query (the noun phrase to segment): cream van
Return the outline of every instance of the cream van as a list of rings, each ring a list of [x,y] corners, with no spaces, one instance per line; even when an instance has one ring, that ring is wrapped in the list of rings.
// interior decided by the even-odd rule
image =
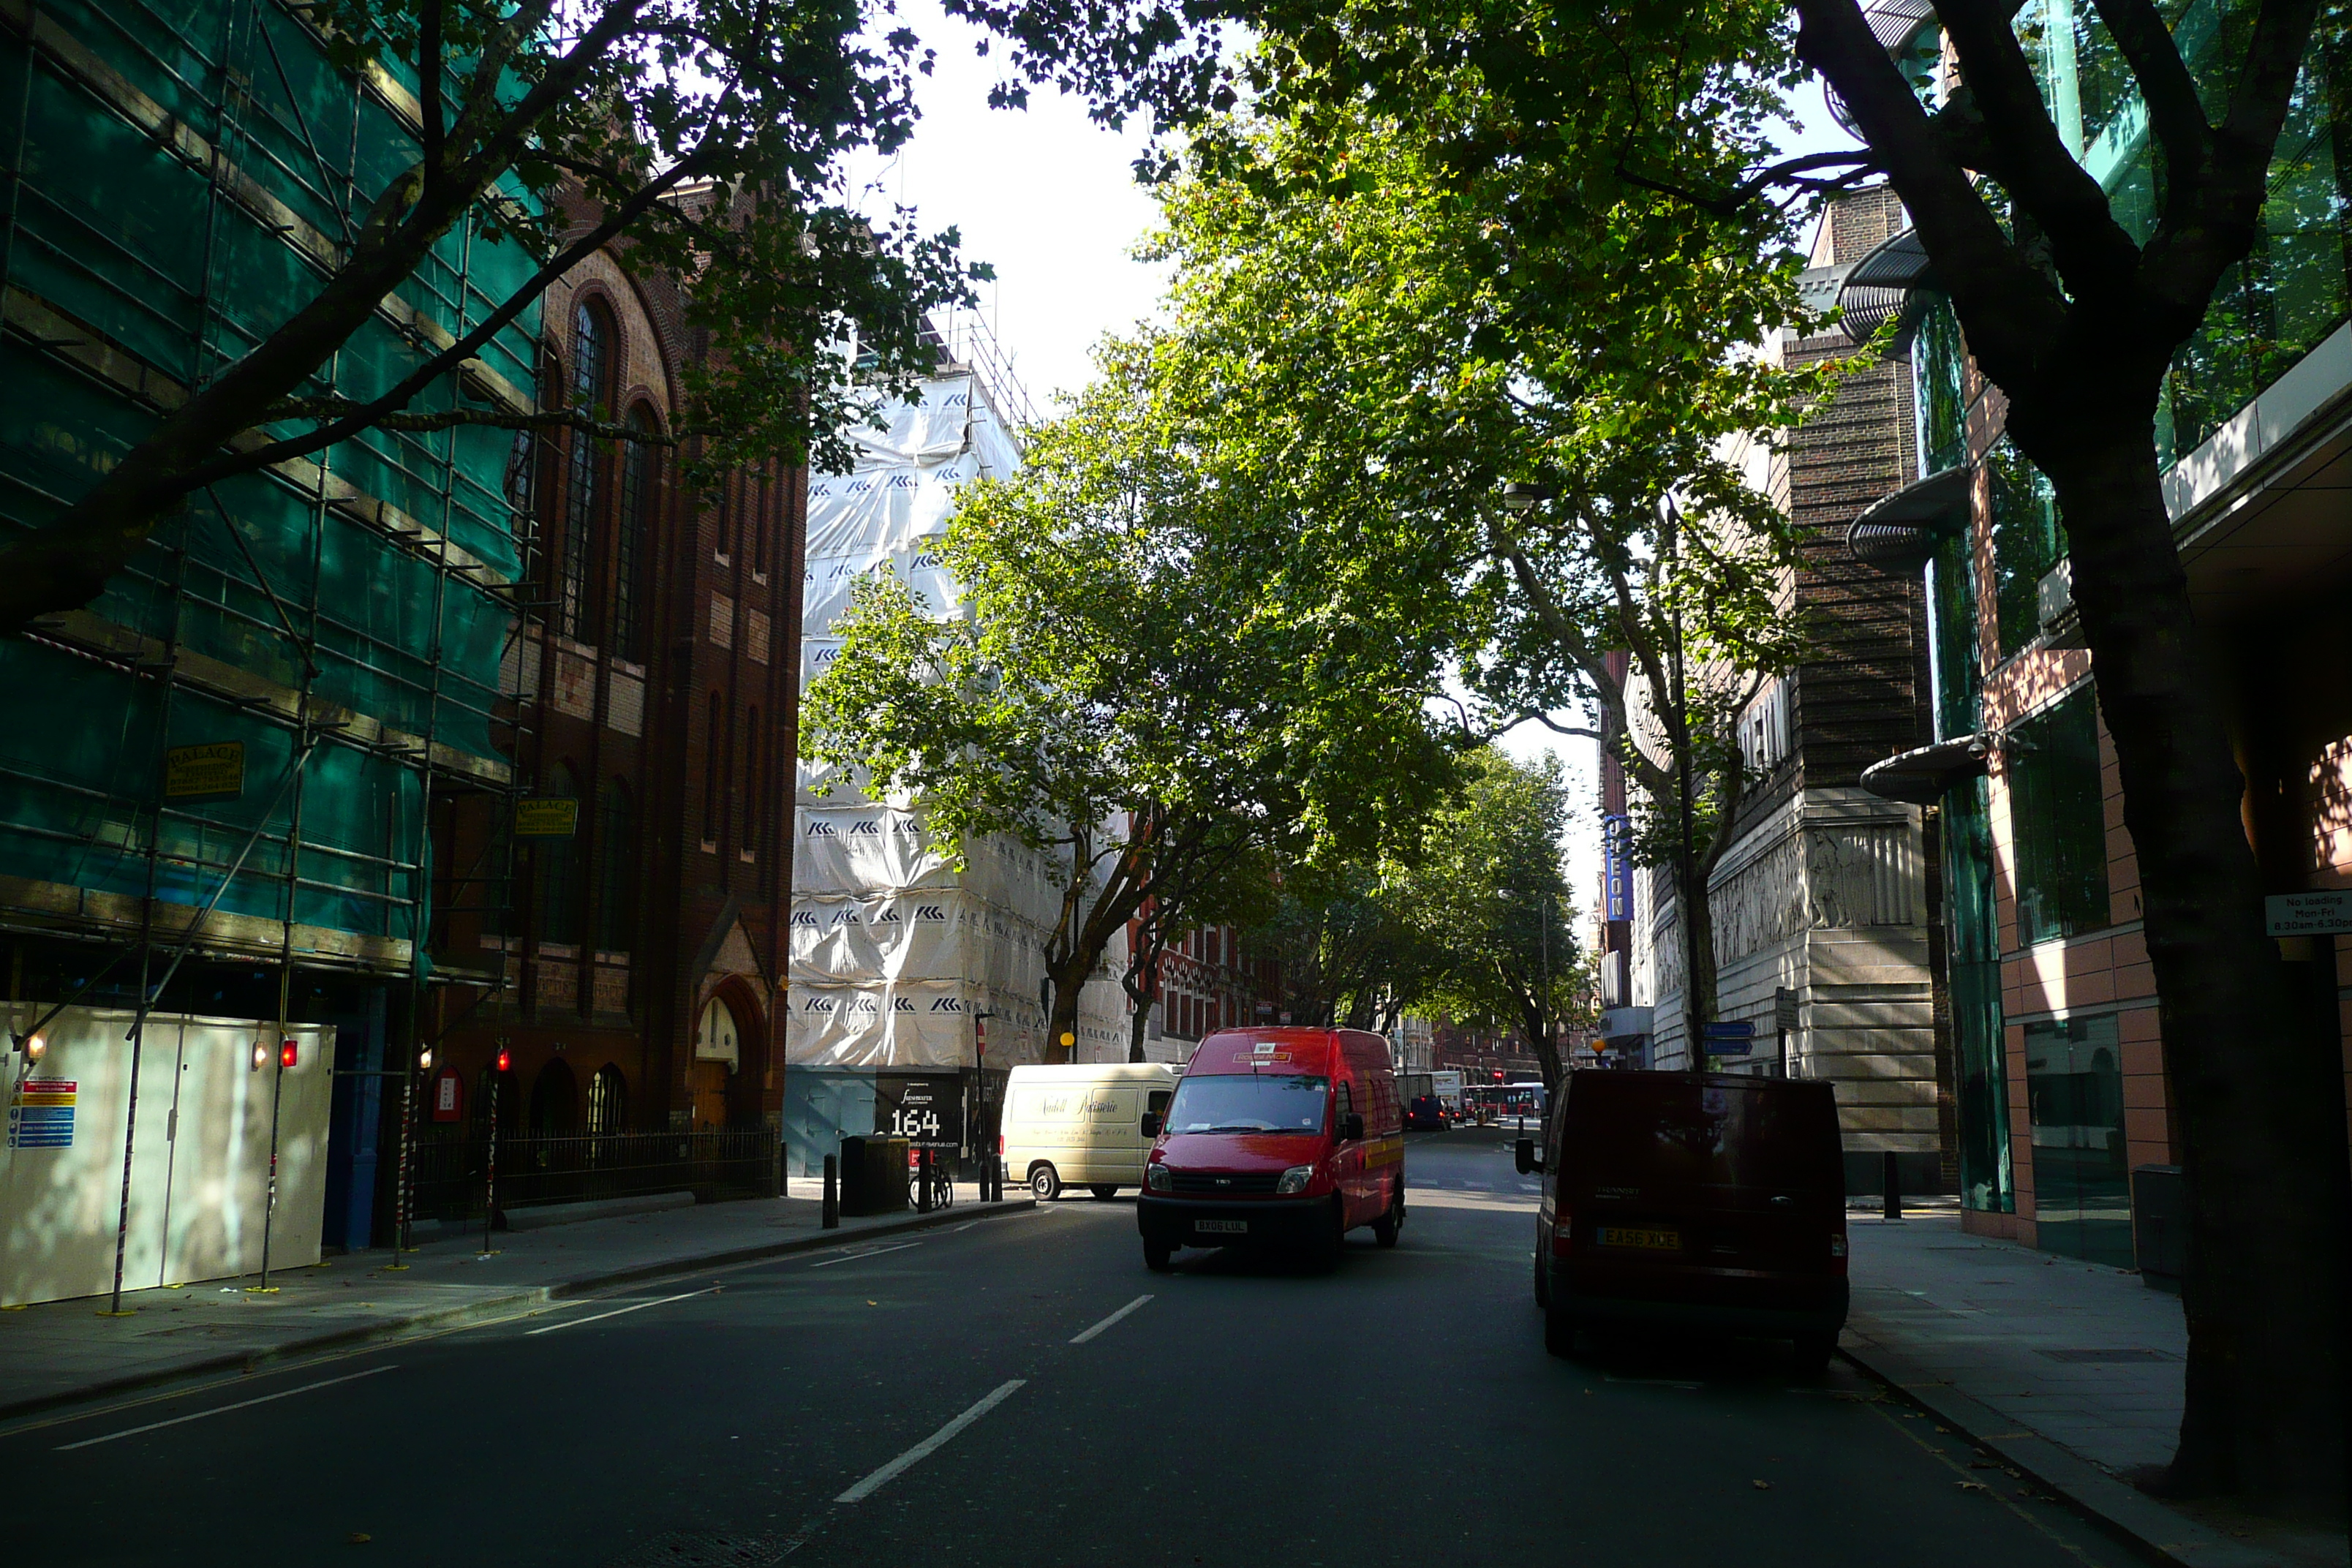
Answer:
[[[1016,1066],[1010,1072],[1001,1128],[1000,1150],[1008,1179],[1025,1183],[1040,1201],[1051,1201],[1066,1186],[1085,1186],[1098,1199],[1110,1199],[1120,1187],[1140,1188],[1145,1157],[1154,1141],[1141,1131],[1143,1117],[1165,1112],[1178,1079],[1178,1069],[1165,1063]]]

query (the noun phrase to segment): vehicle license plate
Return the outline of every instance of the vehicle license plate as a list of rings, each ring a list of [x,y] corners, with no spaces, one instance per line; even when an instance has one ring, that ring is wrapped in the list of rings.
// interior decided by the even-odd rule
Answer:
[[[1192,1222],[1195,1232],[1219,1234],[1246,1234],[1248,1230],[1248,1221],[1237,1219],[1196,1219]]]
[[[1664,1250],[1679,1250],[1681,1246],[1679,1233],[1672,1230],[1606,1226],[1596,1228],[1596,1238],[1600,1246]]]

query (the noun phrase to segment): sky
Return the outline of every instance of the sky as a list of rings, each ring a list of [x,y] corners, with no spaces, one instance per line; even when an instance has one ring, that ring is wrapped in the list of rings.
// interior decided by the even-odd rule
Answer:
[[[933,0],[900,0],[898,18],[939,53],[933,73],[917,84],[921,120],[912,142],[894,158],[863,157],[849,171],[861,210],[878,216],[898,203],[914,207],[926,231],[958,228],[966,258],[993,264],[998,281],[978,286],[982,310],[1033,403],[1044,412],[1055,393],[1077,390],[1091,377],[1093,344],[1153,313],[1169,270],[1133,260],[1130,252],[1158,220],[1157,204],[1133,180],[1130,164],[1145,145],[1139,130],[1114,132],[1089,121],[1082,103],[1046,88],[1034,89],[1026,110],[990,110],[986,101],[1002,58],[976,58],[971,47],[981,31],[941,15]]]
[[[1132,251],[1158,222],[1157,204],[1133,180],[1130,164],[1145,144],[1139,130],[1114,132],[1089,120],[1081,102],[1036,88],[1024,111],[991,110],[986,101],[1000,62],[973,54],[980,30],[943,16],[934,0],[899,0],[898,19],[939,52],[934,70],[917,86],[921,120],[912,142],[891,160],[866,155],[847,171],[851,193],[863,212],[884,216],[895,204],[913,206],[927,231],[958,228],[966,258],[992,264],[998,279],[980,287],[982,311],[1033,404],[1042,412],[1091,378],[1094,344],[1154,314],[1170,269],[1133,259]],[[1574,805],[1564,848],[1580,924],[1597,900],[1600,860],[1595,746],[1528,722],[1497,739],[1504,751],[1527,761],[1554,751],[1566,765]],[[1850,144],[1828,115],[1817,85],[1792,97],[1783,150],[1792,155]]]

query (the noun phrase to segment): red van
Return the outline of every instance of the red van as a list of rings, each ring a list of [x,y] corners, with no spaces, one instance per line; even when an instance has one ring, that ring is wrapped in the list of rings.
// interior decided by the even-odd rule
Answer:
[[[1801,1366],[1825,1367],[1847,1313],[1849,1289],[1842,1148],[1832,1088],[1828,1082],[1717,1074],[1587,1069],[1570,1073],[1540,1153],[1531,1138],[1517,1142],[1517,1168],[1544,1174],[1535,1247],[1535,1295],[1546,1312],[1546,1348],[1571,1355],[1579,1329],[1636,1326],[1724,1331],[1793,1340]]]
[[[1154,1137],[1137,1211],[1145,1259],[1152,1270],[1166,1270],[1178,1247],[1276,1247],[1299,1249],[1324,1265],[1336,1265],[1346,1232],[1370,1225],[1381,1247],[1394,1246],[1405,1214],[1402,1115],[1386,1039],[1369,1032],[1295,1027],[1226,1030],[1202,1041],[1162,1117],[1146,1119],[1145,1133]]]

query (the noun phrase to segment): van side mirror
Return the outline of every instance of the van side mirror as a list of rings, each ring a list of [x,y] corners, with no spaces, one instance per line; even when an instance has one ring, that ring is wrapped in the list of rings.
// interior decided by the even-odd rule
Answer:
[[[1365,1124],[1361,1113],[1352,1111],[1346,1114],[1342,1121],[1341,1137],[1348,1141],[1361,1141],[1365,1135]]]
[[[1515,1163],[1517,1171],[1523,1175],[1542,1171],[1542,1162],[1537,1152],[1534,1139],[1522,1137],[1517,1140],[1515,1145]]]
[[[1140,1135],[1147,1139],[1156,1139],[1160,1133],[1163,1120],[1158,1113],[1147,1112],[1140,1117]]]

